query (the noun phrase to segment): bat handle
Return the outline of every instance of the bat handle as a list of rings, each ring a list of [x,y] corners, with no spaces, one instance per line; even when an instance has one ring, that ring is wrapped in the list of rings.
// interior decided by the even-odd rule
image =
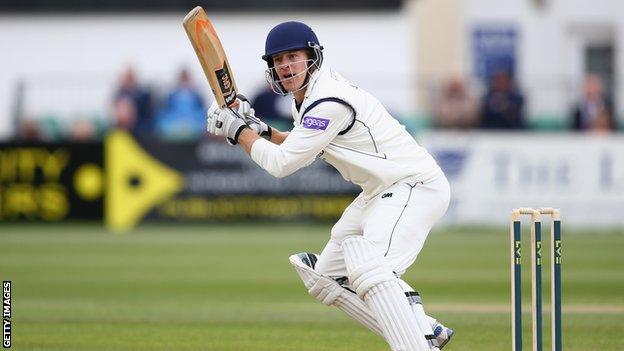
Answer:
[[[239,118],[244,119],[242,120],[246,119],[241,115],[239,114],[237,110],[231,107],[229,107],[230,111],[234,114]]]
[[[236,95],[236,99],[227,107],[234,108],[238,109],[239,104],[238,100],[249,102],[250,102],[244,95],[239,93],[239,94]]]
[[[243,101],[250,102],[248,98],[245,95],[238,93],[236,96],[238,99]]]
[[[239,104],[238,100],[249,102],[250,102],[245,95],[239,93],[239,94],[236,95],[237,99],[235,99],[233,103],[228,106],[233,113],[238,117],[244,119],[248,119],[258,124],[262,121],[258,118],[254,116],[250,115],[246,117],[246,118],[240,115],[237,111]]]

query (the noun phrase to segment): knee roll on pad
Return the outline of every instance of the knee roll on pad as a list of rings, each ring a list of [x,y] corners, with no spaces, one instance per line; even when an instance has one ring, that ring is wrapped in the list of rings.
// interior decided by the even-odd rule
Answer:
[[[308,253],[299,253],[301,254],[290,255],[289,260],[296,270],[302,280],[310,295],[326,305],[332,305],[341,294],[345,291],[343,287],[334,280],[326,276],[317,273],[313,268],[316,261],[316,255]]]
[[[353,287],[358,295],[363,298],[370,289],[384,282],[396,280],[396,278],[388,268],[384,266],[383,260],[374,260],[369,262],[368,262],[361,265],[349,272],[349,278]]]
[[[308,289],[308,293],[315,298],[325,305],[329,306],[333,305],[336,300],[345,292],[344,288],[338,284],[335,280],[325,276],[319,276],[319,279]]]
[[[387,281],[393,281],[397,279],[381,255],[375,250],[375,246],[368,240],[361,236],[350,236],[344,239],[341,246],[342,248],[350,282],[360,298],[364,297],[372,287]]]

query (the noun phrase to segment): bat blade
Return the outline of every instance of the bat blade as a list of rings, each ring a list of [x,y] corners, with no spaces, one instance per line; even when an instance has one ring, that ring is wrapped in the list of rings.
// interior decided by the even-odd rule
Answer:
[[[229,65],[228,60],[217,33],[202,7],[197,6],[186,15],[183,21],[183,26],[194,49],[217,102],[222,108],[233,105],[236,101],[237,89],[236,84]]]

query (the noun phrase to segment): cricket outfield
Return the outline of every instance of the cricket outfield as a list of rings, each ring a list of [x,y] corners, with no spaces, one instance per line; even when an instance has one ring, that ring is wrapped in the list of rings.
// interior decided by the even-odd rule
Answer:
[[[303,251],[319,252],[327,239],[330,225],[291,224],[217,225],[148,225],[126,234],[112,234],[95,225],[16,226],[4,224],[0,226],[0,278],[12,281],[12,350],[253,350],[257,351],[388,350],[384,342],[337,310],[324,306],[309,296],[287,259],[290,254]],[[451,228],[436,230],[430,236],[417,262],[403,277],[423,295],[426,311],[457,331],[445,351],[467,350],[498,351],[511,349],[509,239],[508,228],[496,229],[488,228]],[[563,345],[565,351],[624,350],[624,339],[619,335],[624,328],[624,254],[624,232],[615,230],[606,232],[573,230],[563,225]],[[528,257],[525,257],[523,274],[524,318],[524,345],[530,345],[530,286]],[[549,281],[544,279],[544,325],[549,326]],[[545,350],[550,349],[550,330],[544,329]],[[545,256],[544,277],[549,277],[549,256]]]

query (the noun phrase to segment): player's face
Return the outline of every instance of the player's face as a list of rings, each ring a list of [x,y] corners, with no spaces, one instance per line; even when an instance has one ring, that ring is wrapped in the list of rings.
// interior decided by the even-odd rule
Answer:
[[[299,50],[295,51],[290,51],[274,55],[273,58],[274,66],[280,81],[285,90],[290,92],[297,91],[304,83],[306,76],[305,72],[307,69],[307,63],[308,57],[305,50]]]

